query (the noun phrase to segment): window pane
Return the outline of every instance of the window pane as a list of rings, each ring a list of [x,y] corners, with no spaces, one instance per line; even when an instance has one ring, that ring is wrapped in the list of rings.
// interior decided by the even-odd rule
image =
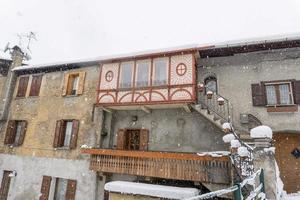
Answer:
[[[67,187],[67,179],[57,178],[56,181],[56,187],[55,196],[55,200],[65,200],[66,193]]]
[[[15,142],[16,144],[20,141],[19,140],[21,133],[22,123],[18,121],[16,124],[16,131]]]
[[[266,88],[267,100],[267,104],[269,105],[273,105],[277,104],[276,96],[275,87],[274,85],[267,85]]]
[[[291,104],[291,99],[289,93],[289,84],[281,84],[283,85],[279,85],[280,95],[280,104]]]
[[[132,65],[133,67],[132,63],[122,63],[121,68],[122,76],[121,74],[120,87],[123,88],[127,88],[133,86],[131,85],[132,81]]]
[[[138,62],[137,67],[137,78],[136,85],[139,87],[144,86],[148,86],[149,69],[150,63],[148,62]]]
[[[73,123],[71,122],[67,122],[66,125],[65,136],[64,141],[64,145],[65,147],[69,147],[72,133],[72,127]]]
[[[73,82],[73,87],[72,85],[73,89],[73,90],[77,90],[78,88],[79,79],[79,75],[77,75],[76,77],[75,75]]]
[[[153,85],[166,85],[167,83],[167,64],[168,64],[166,59],[162,60],[156,60],[154,63],[154,80]]]

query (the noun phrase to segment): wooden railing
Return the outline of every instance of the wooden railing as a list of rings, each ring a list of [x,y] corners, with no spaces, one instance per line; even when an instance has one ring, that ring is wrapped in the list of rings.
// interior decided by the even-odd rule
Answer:
[[[155,152],[147,151],[130,151],[106,149],[82,149],[82,153],[91,154],[90,169],[96,171],[111,173],[127,174],[141,176],[156,177],[169,179],[182,180],[197,181],[206,183],[229,184],[231,180],[230,171],[231,164],[230,163],[229,157],[225,156],[220,157],[200,156],[196,154],[188,153]]]

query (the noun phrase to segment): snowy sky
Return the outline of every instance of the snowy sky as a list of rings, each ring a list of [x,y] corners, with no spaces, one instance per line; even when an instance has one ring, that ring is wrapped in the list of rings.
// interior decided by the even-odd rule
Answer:
[[[281,34],[300,33],[300,0],[294,0],[205,0],[75,0],[0,0],[0,20],[1,24],[0,39],[0,51],[7,42],[14,43],[18,42],[17,34],[23,34],[32,31],[36,33],[38,41],[31,44],[32,58],[29,62],[33,64],[96,57],[104,55],[125,53],[136,51],[184,45],[192,43],[203,43],[220,42],[252,37],[258,37]]]

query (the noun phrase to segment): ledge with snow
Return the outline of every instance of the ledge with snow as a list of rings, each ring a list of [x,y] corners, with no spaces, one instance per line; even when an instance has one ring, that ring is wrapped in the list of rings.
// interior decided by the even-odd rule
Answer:
[[[185,188],[169,186],[157,185],[151,184],[139,183],[123,181],[114,181],[105,184],[105,190],[109,192],[110,200],[116,200],[125,199],[123,200],[135,199],[134,195],[135,196],[140,196],[149,197],[146,199],[156,199],[160,198],[169,199],[183,199],[195,196],[199,194],[199,190],[195,188]]]

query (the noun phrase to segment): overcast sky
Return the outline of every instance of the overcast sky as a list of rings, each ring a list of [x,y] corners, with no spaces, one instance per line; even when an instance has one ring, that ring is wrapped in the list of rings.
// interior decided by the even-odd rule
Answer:
[[[300,0],[294,0],[225,0],[94,0],[0,0],[0,49],[3,49],[7,42],[15,43],[18,41],[17,34],[23,34],[32,31],[36,33],[38,41],[31,43],[32,59],[28,62],[34,64],[94,57],[112,54],[128,53],[128,52],[184,45],[194,43],[203,43],[220,42],[245,38],[258,37],[281,34],[300,33]]]

